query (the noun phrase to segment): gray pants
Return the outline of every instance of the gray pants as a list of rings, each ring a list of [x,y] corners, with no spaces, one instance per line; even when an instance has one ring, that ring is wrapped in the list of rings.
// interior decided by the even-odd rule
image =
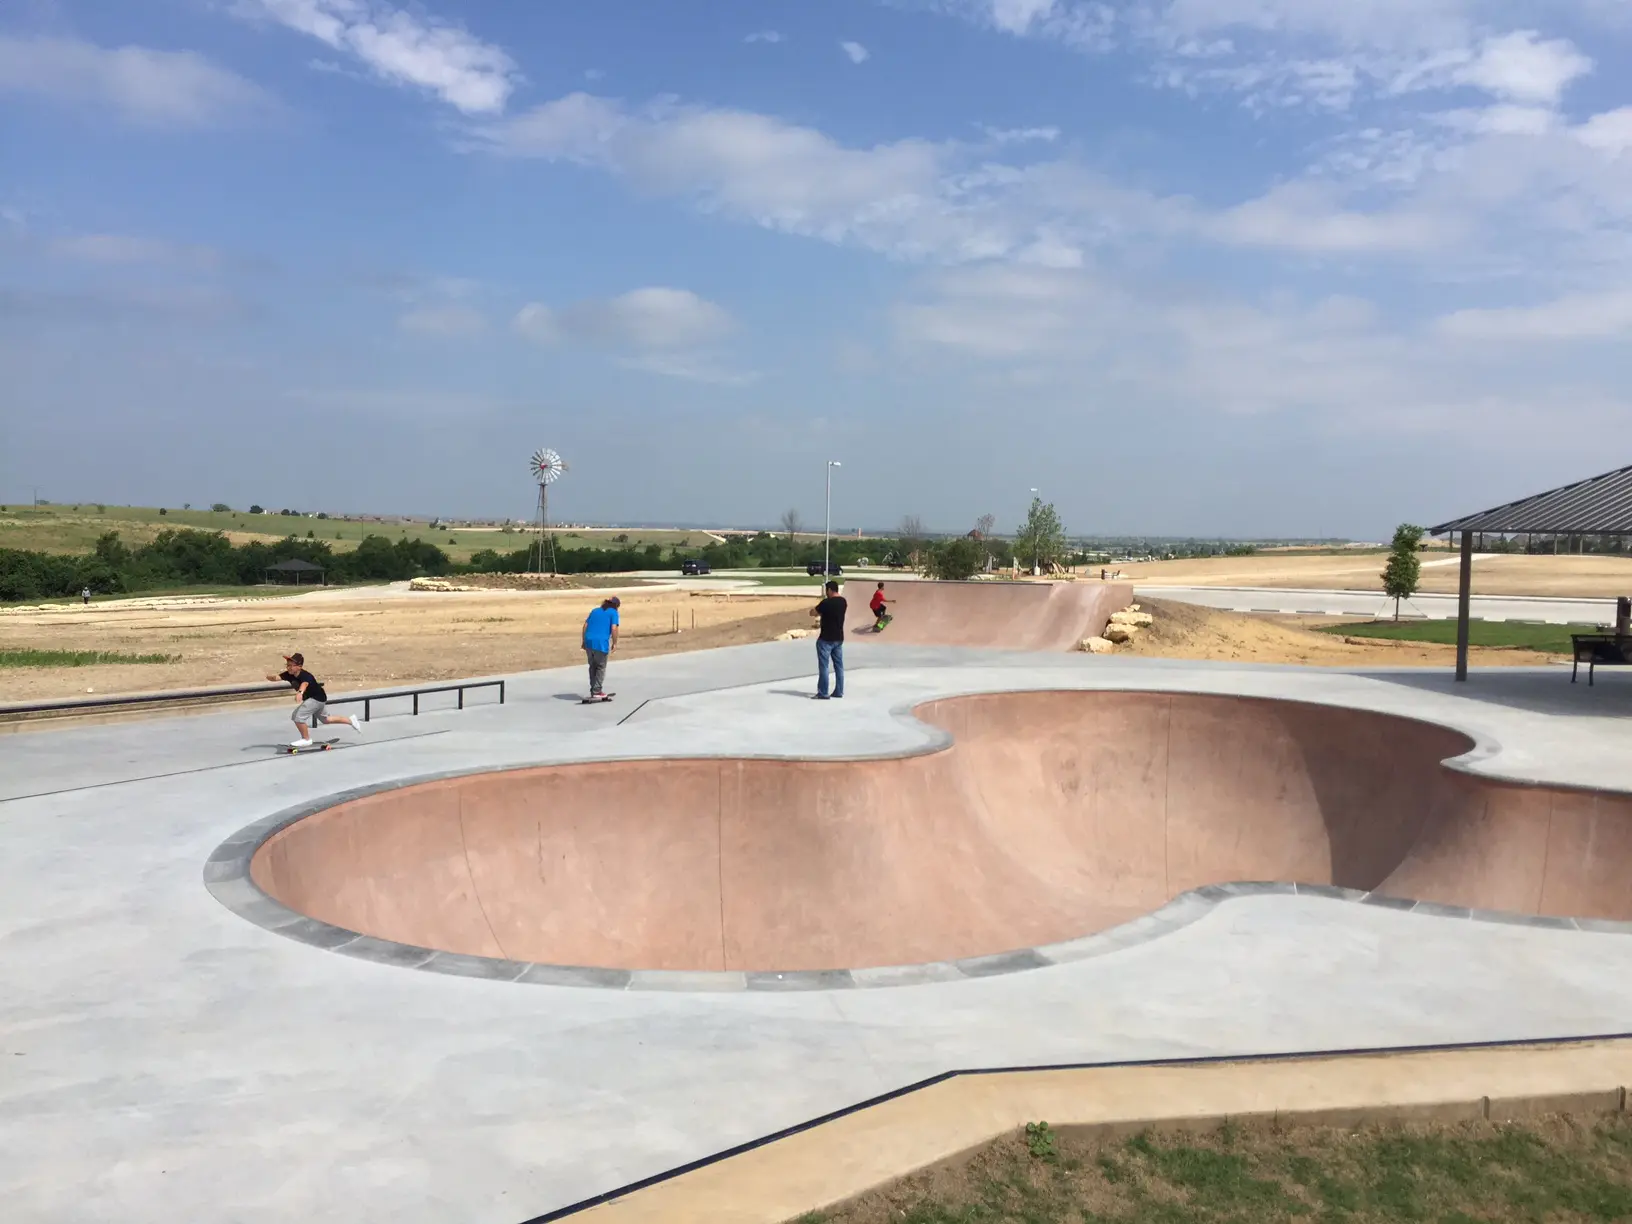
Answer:
[[[585,652],[588,659],[590,687],[591,695],[602,695],[608,660],[608,652],[596,650],[586,647]]]

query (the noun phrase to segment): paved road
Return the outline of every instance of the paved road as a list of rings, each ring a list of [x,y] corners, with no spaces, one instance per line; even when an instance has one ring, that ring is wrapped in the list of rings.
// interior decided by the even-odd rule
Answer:
[[[1135,595],[1245,613],[1263,613],[1358,616],[1393,615],[1393,601],[1375,592],[1237,587],[1190,587],[1137,585]],[[1615,600],[1514,596],[1474,596],[1470,604],[1473,618],[1492,622],[1513,621],[1559,624],[1607,624],[1615,621]],[[1420,594],[1402,604],[1401,615],[1421,619],[1454,619],[1458,613],[1456,595]]]

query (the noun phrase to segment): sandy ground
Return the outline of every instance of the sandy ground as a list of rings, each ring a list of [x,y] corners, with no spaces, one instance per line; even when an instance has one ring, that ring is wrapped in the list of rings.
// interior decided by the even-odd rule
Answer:
[[[1312,626],[1344,623],[1338,618],[1302,618],[1249,616],[1160,600],[1142,599],[1139,606],[1154,615],[1155,626],[1116,651],[1121,654],[1202,660],[1337,667],[1391,666],[1455,667],[1455,646],[1357,639],[1350,641],[1340,636],[1316,631]],[[1473,648],[1470,652],[1471,666],[1539,666],[1553,661],[1556,657],[1526,650]]]
[[[1357,556],[1279,556],[1272,554],[1251,557],[1166,561],[1118,566],[1127,579],[1140,583],[1206,586],[1239,586],[1380,591],[1385,555],[1376,553]],[[1475,560],[1473,590],[1475,594],[1608,598],[1632,593],[1632,558],[1605,556],[1557,556],[1484,555]],[[1458,558],[1443,552],[1423,553],[1422,590],[1427,593],[1456,593],[1459,574]]]
[[[506,673],[581,663],[580,632],[585,614],[599,603],[601,593],[413,593],[390,591],[255,601],[196,601],[172,607],[111,603],[0,616],[0,646],[180,655],[175,663],[4,670],[6,702],[111,694],[257,683],[282,667],[282,656],[300,650],[309,668],[335,694],[363,688]],[[809,626],[808,599],[712,595],[662,590],[622,593],[622,635],[616,659],[774,640],[785,629]]]

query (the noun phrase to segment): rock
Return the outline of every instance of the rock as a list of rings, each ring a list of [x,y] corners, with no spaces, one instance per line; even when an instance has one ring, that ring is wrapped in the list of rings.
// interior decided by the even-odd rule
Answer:
[[[1141,629],[1153,626],[1154,622],[1153,616],[1148,613],[1133,611],[1123,611],[1112,614],[1109,620],[1111,624],[1128,626]]]
[[[1114,644],[1106,638],[1097,636],[1084,639],[1081,644],[1081,649],[1086,652],[1097,654],[1106,654],[1114,652]]]
[[[791,629],[778,635],[775,640],[785,641],[798,640],[808,638],[813,631],[809,629]]]
[[[1113,623],[1107,627],[1104,636],[1106,640],[1116,644],[1124,644],[1130,641],[1140,632],[1139,628],[1130,625]]]

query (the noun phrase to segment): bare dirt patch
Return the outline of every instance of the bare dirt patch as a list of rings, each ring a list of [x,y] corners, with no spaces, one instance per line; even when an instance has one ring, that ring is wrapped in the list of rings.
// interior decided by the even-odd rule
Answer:
[[[1297,618],[1250,616],[1163,600],[1141,599],[1139,606],[1154,616],[1154,625],[1115,653],[1153,657],[1337,667],[1390,666],[1453,667],[1456,648],[1430,643],[1345,638],[1315,631],[1313,626],[1343,623],[1340,618]],[[1519,649],[1473,649],[1469,656],[1473,666],[1537,666],[1552,662],[1555,656]]]
[[[1381,575],[1387,556],[1368,552],[1354,555],[1283,556],[1274,553],[1240,558],[1213,558],[1118,565],[1127,579],[1145,584],[1359,590],[1381,592]],[[1477,558],[1473,571],[1474,594],[1606,598],[1632,593],[1632,558],[1612,556],[1558,556],[1492,555]],[[1455,594],[1459,579],[1458,558],[1443,551],[1424,552],[1421,589],[1425,593]]]
[[[180,655],[172,664],[7,669],[7,701],[21,701],[136,692],[257,683],[281,666],[282,655],[302,651],[312,672],[336,693],[370,687],[508,673],[582,663],[580,636],[584,616],[601,601],[598,593],[502,593],[326,594],[319,600],[266,600],[248,604],[198,603],[180,607],[99,605],[0,616],[0,648],[107,651]],[[660,590],[622,594],[622,635],[616,659],[770,641],[785,630],[809,626],[807,601],[776,596],[723,598]]]

